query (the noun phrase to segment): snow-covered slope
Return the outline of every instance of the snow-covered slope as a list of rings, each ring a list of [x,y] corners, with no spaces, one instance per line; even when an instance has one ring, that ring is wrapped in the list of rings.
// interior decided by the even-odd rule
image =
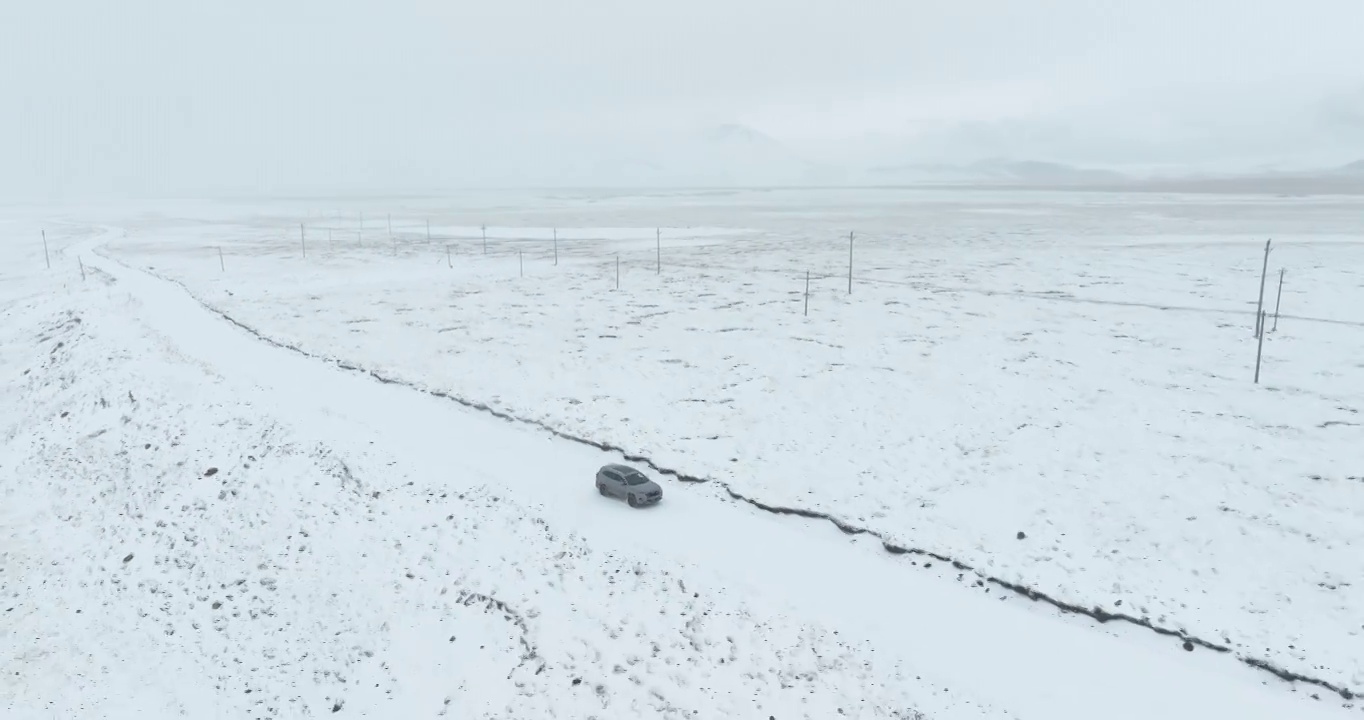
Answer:
[[[630,545],[595,546],[542,517],[531,493],[458,464],[459,453],[480,453],[474,441],[457,453],[446,477],[413,472],[413,466],[374,443],[375,435],[307,410],[283,420],[269,394],[221,375],[236,359],[199,355],[138,318],[149,314],[144,300],[92,266],[79,278],[71,255],[59,256],[57,272],[6,278],[0,366],[8,401],[0,408],[0,716],[17,720],[53,718],[436,717],[984,717],[985,709],[906,675],[866,643],[784,613],[715,582],[711,574],[659,561]]]
[[[106,237],[126,262],[177,277],[246,324],[262,322],[265,339],[199,306],[181,287],[96,255],[93,241],[57,254],[55,271],[13,281],[3,356],[18,409],[6,418],[0,481],[5,497],[3,595],[18,614],[0,640],[34,652],[0,673],[21,672],[0,697],[19,717],[188,709],[192,716],[330,712],[376,717],[454,715],[506,717],[889,717],[1190,718],[1352,717],[1348,704],[1309,685],[1289,686],[1200,647],[1188,653],[1169,640],[1119,622],[1104,626],[1021,599],[937,559],[886,554],[875,541],[737,503],[722,486],[666,481],[667,501],[653,512],[634,512],[596,496],[587,480],[597,465],[621,457],[474,411],[420,389],[455,393],[515,411],[517,383],[546,394],[588,367],[611,372],[617,382],[649,369],[622,363],[617,342],[614,365],[545,345],[544,307],[594,294],[626,304],[569,308],[585,322],[597,312],[617,341],[643,327],[658,300],[579,286],[573,295],[517,282],[518,258],[547,280],[548,246],[501,240],[487,259],[462,246],[446,268],[443,247],[414,240],[344,251],[315,243],[306,264],[277,229],[249,224],[280,210],[254,208],[230,225],[147,217],[124,219],[128,237]],[[839,490],[813,499],[849,521],[894,524],[876,473],[839,479],[834,456],[813,456],[797,414],[776,414],[792,443],[771,451],[758,431],[727,435],[725,453],[657,442],[662,435],[616,435],[684,470],[693,461],[745,493]],[[1090,569],[1132,573],[1101,554],[1075,568],[1070,559],[1098,528],[1077,490],[1102,497],[1104,486],[1034,483],[1029,495],[991,496],[1009,487],[963,484],[962,509],[990,510],[990,524],[1009,528],[1007,541],[980,544],[989,573],[1018,573],[1058,558],[1081,591],[1092,590]],[[627,252],[626,287],[644,286],[632,240],[567,243],[562,272],[582,283],[609,283],[612,249]],[[706,307],[673,309],[699,329],[730,278],[712,238],[694,248],[711,265],[677,274],[677,288]],[[604,385],[594,394],[571,393],[617,432],[646,420]],[[719,397],[773,399],[772,381],[733,374]],[[389,381],[268,344],[270,335],[374,369]],[[952,516],[920,503],[912,533],[950,536]],[[788,301],[744,300],[747,328],[795,310]],[[427,324],[452,308],[484,313],[501,307],[488,326]],[[796,361],[801,352],[768,340],[743,362]],[[1154,512],[1139,541],[1188,546]],[[388,332],[417,334],[387,349],[375,346],[370,311],[384,314]],[[362,312],[321,324],[309,304],[324,300]],[[194,268],[216,260],[220,242],[231,282],[211,283]],[[454,361],[480,343],[499,355],[474,369]],[[393,304],[393,284],[430,292],[420,304]],[[749,269],[749,293],[787,294]],[[1034,499],[1066,510],[1027,525]],[[458,338],[458,348],[409,341],[428,332]],[[58,668],[83,664],[84,683],[67,683]],[[1054,529],[1068,517],[1083,529],[1077,542]],[[816,295],[816,314],[836,306],[828,288]],[[877,424],[852,416],[847,422],[871,439]],[[791,238],[777,231],[759,241],[791,250]],[[454,385],[440,365],[460,368],[471,385]],[[819,396],[825,418],[840,396],[826,388]],[[723,316],[714,336],[744,332]],[[75,258],[83,257],[92,279],[80,283]],[[867,447],[839,451],[865,465]],[[510,243],[546,253],[517,258]],[[831,340],[807,327],[800,342]],[[671,383],[667,372],[652,373],[652,386]],[[271,298],[273,311],[241,310]],[[560,330],[573,337],[589,330],[570,323]],[[822,482],[790,486],[802,473]],[[151,676],[152,660],[173,670]]]
[[[233,254],[225,274],[208,254],[165,255],[185,231],[120,245],[121,257],[144,258],[186,280],[204,300],[279,341],[620,447],[695,476],[713,478],[756,501],[824,513],[905,546],[930,550],[1076,606],[1131,617],[1229,649],[1232,655],[1327,681],[1355,693],[1364,685],[1359,588],[1362,499],[1355,451],[1364,401],[1357,362],[1364,338],[1345,310],[1358,305],[1358,252],[1347,236],[1316,233],[1350,227],[1351,207],[1315,200],[1271,208],[1200,200],[1095,202],[1093,198],[909,201],[821,206],[816,194],[795,194],[788,219],[770,194],[751,195],[764,209],[751,215],[727,195],[708,208],[689,196],[684,216],[697,224],[739,226],[746,218],[755,232],[690,241],[682,230],[665,234],[662,276],[656,275],[652,228],[625,239],[562,242],[560,266],[553,266],[548,242],[505,239],[485,257],[478,245],[455,246],[451,269],[440,250],[411,237],[393,254],[346,247],[304,263],[283,243]],[[1256,354],[1246,309],[1260,278],[1255,228],[1271,229],[1282,246],[1273,259],[1288,266],[1284,322],[1265,344],[1264,385],[1251,383]],[[859,226],[857,290],[848,297],[840,270],[848,252],[832,222]],[[265,242],[255,229],[226,225],[194,242]],[[804,269],[816,270],[808,318],[802,314]],[[548,227],[522,227],[497,234],[549,238]],[[622,290],[613,291],[616,254],[624,258]],[[573,237],[607,237],[582,226]]]

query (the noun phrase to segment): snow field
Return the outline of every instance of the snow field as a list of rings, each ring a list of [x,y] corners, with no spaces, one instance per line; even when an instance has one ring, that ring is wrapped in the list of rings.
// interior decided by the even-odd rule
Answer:
[[[870,645],[783,615],[779,609],[736,595],[691,567],[656,565],[630,548],[595,548],[554,528],[485,479],[452,466],[448,485],[426,487],[409,480],[402,460],[332,427],[295,427],[272,417],[270,402],[224,379],[215,367],[180,355],[173,338],[155,335],[137,321],[146,308],[97,270],[86,283],[46,292],[42,282],[16,278],[6,299],[3,346],[8,395],[2,417],[6,451],[0,462],[3,550],[0,559],[0,645],[17,649],[0,661],[0,697],[6,717],[306,717],[324,715],[371,717],[922,717],[979,717],[983,709],[910,678],[893,661],[877,660]]]
[[[260,223],[147,229],[116,247],[116,255],[181,279],[204,301],[275,339],[616,445],[687,473],[715,478],[760,501],[826,512],[910,546],[930,549],[1075,604],[1131,614],[1233,648],[1234,652],[1359,691],[1364,685],[1364,600],[1354,579],[1364,575],[1364,468],[1360,464],[1364,329],[1351,311],[1364,293],[1357,228],[1338,205],[1318,201],[1247,203],[1171,198],[1094,203],[1082,198],[1046,198],[1030,203],[929,202],[912,234],[873,226],[854,245],[854,292],[846,295],[847,246],[833,227],[885,211],[883,205],[841,210],[721,201],[687,207],[686,217],[725,231],[664,230],[662,273],[656,275],[653,229],[619,230],[638,208],[600,210],[609,231],[586,225],[560,230],[560,265],[553,266],[545,213],[526,212],[524,228],[501,216],[488,257],[472,224],[436,224],[431,245],[409,225],[396,243],[315,252],[303,263],[280,228]],[[1285,266],[1284,317],[1266,340],[1262,384],[1254,387],[1253,305],[1265,232],[1277,237],[1269,272]],[[809,317],[802,314],[806,268],[814,269]],[[228,247],[226,273],[205,250]],[[663,199],[654,215],[685,214]],[[621,290],[614,291],[616,255],[622,262]]]

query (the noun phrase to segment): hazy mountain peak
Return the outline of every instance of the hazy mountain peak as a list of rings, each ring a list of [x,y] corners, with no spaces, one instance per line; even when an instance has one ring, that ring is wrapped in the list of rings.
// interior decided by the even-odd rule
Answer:
[[[1364,159],[1361,159],[1342,166],[1337,169],[1338,173],[1353,175],[1364,175]]]
[[[708,128],[701,133],[701,137],[708,142],[742,145],[764,146],[773,148],[782,147],[781,143],[770,136],[749,126],[736,123],[726,123]]]

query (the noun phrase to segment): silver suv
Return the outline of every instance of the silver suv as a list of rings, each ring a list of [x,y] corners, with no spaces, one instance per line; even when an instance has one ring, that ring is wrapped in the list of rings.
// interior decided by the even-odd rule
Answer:
[[[596,474],[596,486],[601,496],[625,498],[631,507],[640,507],[658,503],[662,496],[662,488],[638,470],[624,465],[609,464],[602,467]]]

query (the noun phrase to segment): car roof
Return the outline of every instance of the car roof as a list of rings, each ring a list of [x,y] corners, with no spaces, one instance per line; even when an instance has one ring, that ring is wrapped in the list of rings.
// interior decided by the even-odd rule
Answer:
[[[639,473],[639,471],[632,467],[620,464],[607,464],[601,469],[606,470],[611,470],[626,473]]]

